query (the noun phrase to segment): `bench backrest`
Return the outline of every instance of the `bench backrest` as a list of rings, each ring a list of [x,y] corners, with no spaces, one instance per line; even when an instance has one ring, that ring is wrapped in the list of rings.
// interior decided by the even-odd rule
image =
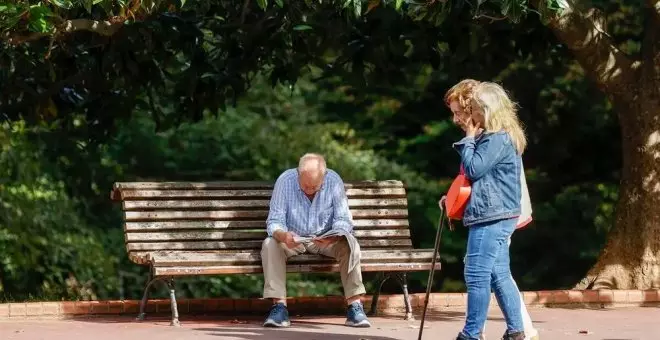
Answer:
[[[259,251],[266,235],[265,226],[273,183],[232,181],[234,182],[137,182],[115,183],[111,196],[113,200],[122,201],[125,222],[124,227],[126,247],[130,258],[133,262],[142,264],[147,262],[151,253],[165,251],[205,251],[248,252]],[[363,249],[412,249],[409,227],[406,191],[402,181],[361,181],[345,183],[350,208],[354,222],[355,235]]]

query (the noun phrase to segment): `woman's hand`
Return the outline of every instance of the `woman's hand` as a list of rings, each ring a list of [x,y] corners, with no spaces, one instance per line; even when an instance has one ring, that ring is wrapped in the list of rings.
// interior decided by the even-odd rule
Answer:
[[[477,125],[473,119],[468,119],[466,123],[465,124],[465,128],[466,136],[469,137],[474,137],[481,132],[481,128],[478,124]]]

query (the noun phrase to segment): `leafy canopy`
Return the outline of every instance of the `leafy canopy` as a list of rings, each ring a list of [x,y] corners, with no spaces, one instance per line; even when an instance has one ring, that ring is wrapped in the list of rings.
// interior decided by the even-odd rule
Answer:
[[[219,0],[188,1],[182,0],[59,0],[37,1],[18,0],[0,5],[0,83],[15,85],[2,89],[0,103],[5,119],[68,126],[81,119],[96,133],[105,134],[115,128],[117,118],[126,118],[137,108],[152,112],[158,129],[176,125],[185,120],[199,120],[207,112],[217,112],[246,92],[257,72],[268,75],[272,84],[292,84],[310,67],[321,69],[327,74],[345,74],[364,84],[384,70],[395,80],[400,65],[416,60],[430,60],[432,64],[442,55],[450,52],[442,43],[446,21],[494,20],[505,17],[518,20],[531,11],[526,0],[481,1],[339,0],[272,1],[266,0],[225,1]],[[558,9],[559,0],[548,0],[543,8]]]

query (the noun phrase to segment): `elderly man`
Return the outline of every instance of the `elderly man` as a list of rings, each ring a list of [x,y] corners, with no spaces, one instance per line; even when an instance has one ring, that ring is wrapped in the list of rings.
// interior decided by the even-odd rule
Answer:
[[[355,267],[350,271],[351,250],[347,238],[352,236],[353,225],[343,182],[340,176],[331,169],[327,169],[324,158],[317,154],[306,154],[300,159],[298,168],[289,169],[283,172],[276,181],[270,203],[270,208],[267,224],[268,237],[263,241],[261,253],[264,276],[264,298],[273,299],[273,305],[263,326],[285,327],[290,325],[286,300],[286,262],[289,257],[305,253],[318,254],[334,258],[339,261],[341,278],[348,307],[346,325],[356,327],[370,327],[360,298],[365,294],[359,260],[359,256],[354,257]],[[330,230],[338,230],[348,233],[347,237],[341,236],[313,239],[307,242],[296,243],[293,236],[314,237]],[[359,252],[359,246],[354,242],[354,251]]]

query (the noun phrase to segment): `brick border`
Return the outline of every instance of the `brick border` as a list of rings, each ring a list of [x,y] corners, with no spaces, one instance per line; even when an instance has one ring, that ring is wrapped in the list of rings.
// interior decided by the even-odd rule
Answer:
[[[591,308],[621,307],[628,306],[660,306],[660,289],[652,290],[573,290],[531,291],[523,292],[523,297],[526,305],[532,307]],[[51,302],[25,302],[0,304],[0,319],[49,318],[71,318],[91,316],[137,316],[139,307],[139,300],[125,300],[121,301],[73,301]],[[218,298],[220,299],[181,299],[177,301],[180,316],[208,314],[247,315],[255,314],[262,315],[269,309],[270,302],[260,298],[242,299]],[[343,314],[345,310],[343,298],[339,296],[329,297],[301,297],[289,299],[289,310],[293,315],[300,314]],[[466,308],[467,293],[431,293],[428,308],[436,311],[449,308]],[[405,308],[402,295],[381,295],[379,299],[378,311],[384,315],[401,315]],[[155,299],[148,302],[146,314],[169,315],[171,309],[169,299]],[[416,310],[424,305],[425,293],[410,294],[412,307]],[[370,308],[372,296],[365,296],[365,308]],[[491,300],[491,307],[495,307],[497,303],[493,294]]]

